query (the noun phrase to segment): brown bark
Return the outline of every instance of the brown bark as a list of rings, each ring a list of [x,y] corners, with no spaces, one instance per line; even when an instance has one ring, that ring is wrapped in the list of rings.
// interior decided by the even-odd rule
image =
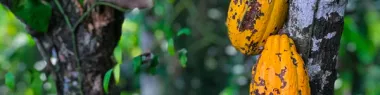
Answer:
[[[49,28],[49,36],[52,38],[54,47],[58,55],[58,70],[55,71],[57,78],[56,82],[58,94],[69,95],[77,94],[92,95],[99,95],[104,94],[102,85],[104,74],[116,64],[111,57],[114,49],[116,46],[121,34],[121,26],[123,19],[123,13],[109,7],[103,6],[99,6],[95,7],[90,14],[78,27],[75,31],[76,35],[76,41],[78,49],[78,55],[80,62],[80,66],[77,65],[72,38],[73,34],[66,23],[63,16],[59,11],[56,4],[52,3],[53,7],[53,13]],[[94,3],[94,0],[86,0],[88,1],[85,5],[84,9],[81,8],[76,0],[59,0],[60,4],[62,5],[65,12],[69,18],[72,25],[76,22],[83,13],[81,10],[88,10],[89,6]],[[110,87],[115,87],[111,81]]]
[[[343,21],[345,6],[348,0],[290,0],[289,14],[289,18],[284,29],[286,33],[295,40],[296,45],[298,50],[302,56],[307,66],[308,72],[310,79],[311,93],[314,95],[330,95],[334,94],[334,85],[337,75],[335,68],[338,50],[341,36],[343,29]]]

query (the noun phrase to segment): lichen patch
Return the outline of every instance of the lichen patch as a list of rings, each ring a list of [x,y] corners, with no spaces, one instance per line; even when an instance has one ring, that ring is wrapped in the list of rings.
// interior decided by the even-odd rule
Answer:
[[[324,37],[325,39],[329,39],[333,38],[336,34],[336,31],[329,33],[325,36]]]
[[[323,39],[318,39],[314,37],[312,39],[312,51],[314,52],[319,50],[319,44],[322,40]]]

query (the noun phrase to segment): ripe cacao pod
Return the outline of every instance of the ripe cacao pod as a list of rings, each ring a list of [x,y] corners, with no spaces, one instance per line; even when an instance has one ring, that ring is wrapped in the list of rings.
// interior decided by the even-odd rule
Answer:
[[[229,7],[227,21],[226,19],[226,24],[228,28],[228,32],[229,38],[232,44],[235,48],[241,52],[246,55],[254,55],[260,53],[263,48],[265,41],[270,34],[276,34],[279,29],[282,28],[288,9],[288,0],[231,0]]]
[[[290,39],[287,35],[283,34],[284,35],[273,35],[269,37],[265,45],[265,47],[260,56],[257,63],[252,70],[252,79],[250,85],[250,94],[253,95],[310,95],[309,78],[305,69],[304,62],[301,57],[296,51],[296,47],[292,39]]]

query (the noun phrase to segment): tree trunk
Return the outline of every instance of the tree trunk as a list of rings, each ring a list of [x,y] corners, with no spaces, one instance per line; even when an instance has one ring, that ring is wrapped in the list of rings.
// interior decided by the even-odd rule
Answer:
[[[289,3],[290,3],[288,19],[286,25],[284,26],[284,30],[288,35],[294,39],[297,46],[297,49],[306,63],[310,79],[311,93],[314,95],[334,95],[334,84],[337,77],[337,74],[335,69],[340,40],[343,29],[343,22],[345,7],[348,0],[290,0]]]
[[[104,94],[103,89],[103,78],[106,72],[116,64],[112,57],[113,51],[119,41],[121,33],[121,25],[123,21],[123,13],[112,8],[104,6],[96,6],[78,27],[75,31],[76,36],[76,40],[74,44],[72,37],[73,34],[65,21],[56,4],[52,2],[53,12],[49,28],[49,37],[52,37],[53,44],[58,56],[58,68],[55,72],[57,77],[56,81],[58,94],[67,95],[76,95],[80,94],[89,95],[100,95]],[[76,0],[58,0],[64,9],[64,13],[69,17],[70,22],[73,26],[85,10],[89,10],[89,6],[93,4],[96,0],[86,0],[85,7],[81,8],[78,4],[81,4]],[[73,46],[77,42],[78,55],[80,63],[79,66],[76,61],[75,51]],[[112,77],[111,79],[110,89],[114,87]]]
[[[101,95],[105,94],[103,88],[103,79],[106,72],[112,68],[113,68],[116,63],[112,56],[114,50],[121,36],[121,27],[124,20],[124,14],[120,10],[123,8],[151,8],[153,5],[153,0],[100,0],[104,3],[106,2],[107,6],[100,5],[93,7],[98,0],[83,0],[83,6],[79,1],[81,0],[48,0],[52,8],[52,16],[51,16],[47,33],[38,33],[32,29],[28,30],[29,34],[30,34],[37,39],[39,46],[43,48],[40,52],[45,53],[50,53],[57,54],[58,64],[49,68],[50,63],[44,72],[48,73],[52,71],[56,77],[57,94],[62,95]],[[119,94],[114,83],[114,79],[112,77],[109,84],[110,94]],[[12,0],[0,0],[0,3],[11,9],[16,1]],[[51,54],[47,54],[47,56],[43,56],[48,62]],[[82,19],[81,16],[85,15],[88,10],[90,11],[88,15]],[[76,25],[79,20],[78,26]]]

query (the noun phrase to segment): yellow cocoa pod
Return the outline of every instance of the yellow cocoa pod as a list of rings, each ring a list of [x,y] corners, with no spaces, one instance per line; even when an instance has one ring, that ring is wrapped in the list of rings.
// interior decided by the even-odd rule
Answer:
[[[253,67],[252,72],[252,79],[250,85],[250,94],[253,95],[310,95],[309,78],[306,70],[305,69],[304,62],[301,57],[296,51],[296,47],[292,39],[290,39],[287,35],[283,34],[284,35],[273,35],[269,37],[265,45],[265,47],[261,54],[259,60],[258,58],[257,64]]]
[[[282,28],[288,9],[288,0],[231,0],[228,11],[228,16],[226,22],[228,29],[228,34],[231,42],[234,47],[241,52],[246,55],[254,55],[260,53],[265,43],[265,41],[270,34],[276,34],[278,30]]]

